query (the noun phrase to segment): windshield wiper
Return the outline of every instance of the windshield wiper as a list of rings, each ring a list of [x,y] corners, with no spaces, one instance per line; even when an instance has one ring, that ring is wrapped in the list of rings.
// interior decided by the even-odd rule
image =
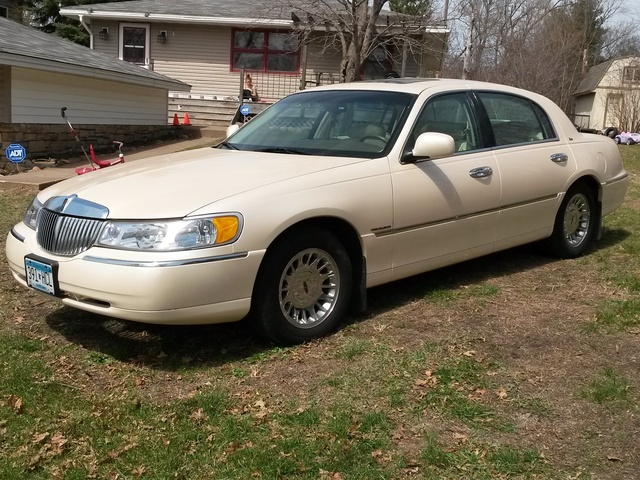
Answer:
[[[257,149],[256,152],[275,153],[293,154],[306,155],[310,155],[310,153],[298,150],[285,147],[268,147],[270,148]]]
[[[225,148],[233,150],[239,150],[239,148],[228,142],[224,141],[220,143],[214,148]]]

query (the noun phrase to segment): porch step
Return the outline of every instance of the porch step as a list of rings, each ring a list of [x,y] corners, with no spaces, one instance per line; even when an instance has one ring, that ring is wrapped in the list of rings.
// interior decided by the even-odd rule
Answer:
[[[177,114],[180,124],[184,124],[184,116],[188,113],[189,120],[192,125],[201,126],[212,126],[224,130],[230,124],[239,105],[237,101],[199,99],[169,98],[168,111],[168,120],[169,124],[173,124],[174,115]]]

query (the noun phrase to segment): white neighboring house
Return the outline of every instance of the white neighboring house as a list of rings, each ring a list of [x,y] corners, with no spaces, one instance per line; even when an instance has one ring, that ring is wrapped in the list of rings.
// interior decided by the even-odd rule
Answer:
[[[640,128],[640,57],[633,56],[609,60],[592,67],[575,92],[575,124],[584,129],[594,129],[604,133],[614,128],[620,131],[629,131],[638,132]]]
[[[57,37],[0,17],[0,124],[59,124],[63,122],[60,113],[61,107],[68,107],[74,121],[80,124],[119,125],[167,125],[168,91],[190,91],[190,86],[182,82]]]

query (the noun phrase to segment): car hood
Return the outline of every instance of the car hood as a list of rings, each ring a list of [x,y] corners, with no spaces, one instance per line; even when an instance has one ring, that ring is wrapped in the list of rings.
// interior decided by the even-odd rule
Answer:
[[[65,196],[74,194],[81,198],[106,206],[109,210],[109,218],[128,219],[163,218],[175,218],[182,217],[217,201],[271,184],[290,180],[317,172],[364,161],[360,159],[233,151],[210,148],[206,148],[159,156],[114,166],[75,177],[48,188],[39,195],[41,202],[53,196]],[[304,188],[304,182],[294,182],[289,188]]]

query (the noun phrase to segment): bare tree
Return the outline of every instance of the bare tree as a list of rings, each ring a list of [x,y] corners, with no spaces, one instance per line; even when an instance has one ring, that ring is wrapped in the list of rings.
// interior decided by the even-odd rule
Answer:
[[[341,56],[340,76],[342,81],[347,82],[357,80],[365,60],[373,55],[377,48],[392,48],[396,51],[419,56],[424,46],[425,28],[430,18],[423,16],[409,15],[382,10],[389,0],[279,0],[279,8],[287,8],[291,10],[296,32],[304,42],[322,42],[326,51],[338,50]]]
[[[640,36],[638,33],[638,24],[634,21],[627,20],[608,26],[604,34],[601,54],[604,59],[608,59],[633,55],[640,55]]]
[[[601,53],[606,37],[604,23],[615,11],[615,5],[612,0],[460,0],[454,7],[455,18],[463,28],[464,45],[461,40],[456,54],[448,58],[447,73],[452,75],[513,85],[542,93],[557,103],[569,114],[573,105],[572,94],[590,67],[602,60]]]

